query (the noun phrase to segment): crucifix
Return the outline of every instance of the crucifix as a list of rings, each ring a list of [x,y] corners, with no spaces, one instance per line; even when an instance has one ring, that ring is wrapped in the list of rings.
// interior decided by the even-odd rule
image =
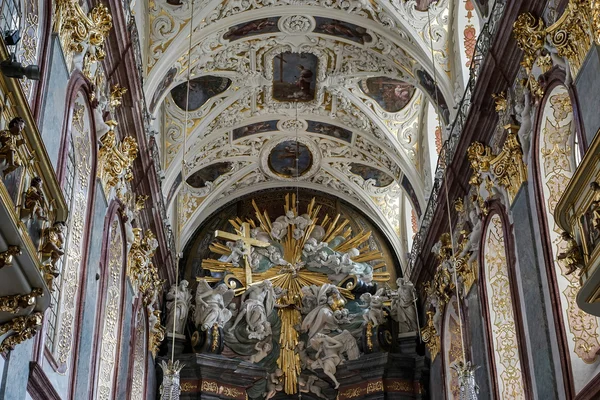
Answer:
[[[284,63],[288,63],[287,62],[284,58],[283,54],[279,54],[281,55],[275,56],[275,59],[279,59],[279,68],[280,78],[280,82],[282,82],[284,81],[283,77]]]
[[[249,256],[250,256],[252,246],[264,248],[270,246],[270,243],[258,240],[250,237],[250,227],[249,223],[245,222],[241,224],[241,228],[238,235],[218,230],[215,231],[215,237],[219,239],[234,241],[242,241],[243,247],[245,270],[245,284],[247,290],[252,282],[252,273]]]

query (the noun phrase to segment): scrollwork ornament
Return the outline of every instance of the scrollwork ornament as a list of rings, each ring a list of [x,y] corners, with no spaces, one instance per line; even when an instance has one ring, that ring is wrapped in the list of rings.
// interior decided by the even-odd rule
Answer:
[[[117,142],[116,131],[113,129],[117,122],[113,122],[108,125],[112,128],[100,139],[101,147],[99,151],[98,164],[98,174],[104,186],[105,192],[108,195],[111,189],[119,185],[123,185],[125,181],[131,181],[133,177],[132,165],[138,154],[138,145],[135,139],[131,136],[126,136],[120,144]]]
[[[433,320],[434,311],[427,311],[427,321],[425,326],[421,330],[421,339],[425,344],[430,353],[432,362],[436,358],[439,353],[440,349],[440,339],[439,334],[436,329]]]
[[[315,27],[315,19],[309,16],[297,15],[289,15],[281,18],[278,23],[278,27],[282,32],[290,34],[301,34],[311,32]]]

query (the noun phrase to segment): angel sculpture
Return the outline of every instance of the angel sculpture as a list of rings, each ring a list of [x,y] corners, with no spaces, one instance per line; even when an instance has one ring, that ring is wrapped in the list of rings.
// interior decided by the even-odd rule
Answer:
[[[363,316],[364,319],[367,324],[370,323],[374,326],[377,326],[385,323],[385,314],[383,308],[385,301],[389,300],[384,294],[385,289],[381,287],[373,296],[369,293],[365,293],[360,296],[360,300],[365,304],[358,305],[362,308],[367,310]]]
[[[174,332],[177,334],[183,334],[186,323],[189,310],[191,305],[192,295],[188,286],[187,280],[182,280],[179,286],[173,284],[166,296],[167,304],[167,313],[166,328],[167,332]]]
[[[232,330],[239,324],[244,316],[247,325],[246,330],[248,334],[248,338],[262,340],[272,334],[271,325],[268,321],[268,318],[275,306],[276,296],[271,281],[266,280],[258,284],[249,287],[241,298],[242,305],[233,325]]]
[[[318,332],[310,341],[310,346],[317,351],[315,357],[315,361],[312,362],[311,369],[322,369],[325,374],[333,381],[335,390],[340,386],[335,376],[337,366],[345,361],[344,352],[349,360],[353,360],[358,358],[360,354],[355,340],[351,333],[347,331],[343,331],[342,333],[334,337],[328,336]]]
[[[203,330],[207,330],[216,325],[221,328],[231,319],[232,313],[227,307],[234,297],[234,291],[230,289],[224,284],[220,284],[216,288],[212,289],[206,280],[199,280],[196,295],[196,308],[194,316],[195,324]]]
[[[235,242],[227,242],[226,245],[231,251],[231,254],[222,257],[219,261],[228,262],[236,266],[240,266],[240,262],[243,258],[245,254],[244,245],[244,241],[239,240]]]
[[[308,298],[303,299],[303,311],[308,313],[302,322],[301,329],[302,332],[308,332],[309,339],[319,333],[323,333],[327,334],[331,332],[339,330],[339,325],[334,316],[334,311],[343,308],[345,303],[336,286],[329,284],[325,284],[320,287],[315,286],[311,286],[310,289],[303,290],[304,294],[310,293]],[[310,309],[308,308],[314,305],[314,308]]]
[[[400,333],[417,331],[417,317],[415,305],[416,295],[414,286],[407,277],[404,278],[398,278],[397,283],[398,287],[397,291],[392,291],[390,296],[392,300],[391,309],[392,318],[400,324]]]

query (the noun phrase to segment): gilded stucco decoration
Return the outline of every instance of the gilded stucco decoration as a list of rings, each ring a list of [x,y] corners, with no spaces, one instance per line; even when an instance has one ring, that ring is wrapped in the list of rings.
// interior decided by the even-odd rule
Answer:
[[[554,65],[560,65],[567,72],[566,84],[571,83],[572,77],[576,76],[596,36],[597,24],[591,16],[593,11],[596,7],[594,1],[586,0],[570,0],[566,9],[559,19],[553,24],[547,27],[543,20],[528,13],[521,14],[514,23],[513,32],[519,46],[524,52],[524,57],[521,64],[524,68],[527,75],[526,85],[534,96],[541,98],[543,94],[543,89],[540,85],[534,72],[534,66],[538,66],[543,74]]]
[[[6,323],[0,325],[0,335],[4,335],[8,333],[12,332],[9,336],[5,337],[0,346],[0,352],[4,352],[8,350],[12,350],[18,344],[33,337],[42,326],[43,314],[38,312],[25,316],[18,316]]]
[[[576,273],[570,275],[568,266],[557,260],[559,254],[567,252],[568,242],[561,237],[563,232],[556,222],[554,216],[555,209],[575,170],[573,126],[573,112],[568,91],[565,87],[559,86],[549,93],[544,106],[541,125],[539,152],[539,164],[545,204],[547,212],[546,217],[550,233],[550,238],[553,248],[554,269],[560,294],[560,301],[567,338],[576,390],[580,390],[594,375],[599,364],[598,355],[600,348],[600,332],[597,318],[581,310],[577,305],[576,297],[580,287],[579,279]]]
[[[40,29],[39,16],[44,13],[44,6],[40,7],[40,2],[37,0],[24,0],[23,21],[21,33],[22,35],[21,40],[20,59],[23,65],[25,66],[38,64],[38,60],[40,48]],[[33,97],[33,81],[26,78],[19,80],[27,98],[31,104]]]
[[[467,154],[473,173],[469,181],[472,186],[485,188],[489,195],[494,195],[494,188],[502,187],[508,193],[508,200],[507,205],[512,204],[517,193],[521,186],[527,179],[527,171],[526,166],[523,160],[523,152],[517,134],[519,126],[511,124],[504,127],[508,132],[507,136],[500,153],[494,155],[491,148],[479,142],[472,143],[467,150]]]
[[[108,197],[112,189],[116,187],[120,188],[133,179],[133,174],[132,165],[138,154],[138,144],[134,137],[130,136],[125,136],[119,144],[117,139],[117,135],[114,129],[117,123],[109,120],[111,129],[105,134],[100,139],[101,146],[98,153],[98,175],[102,182],[105,194]]]
[[[72,0],[58,0],[55,8],[53,31],[59,35],[69,68],[75,67],[80,69],[91,81],[95,83],[96,70],[99,68],[99,64],[105,57],[103,45],[112,27],[112,17],[107,7],[103,4],[96,6],[86,16],[79,3]]]
[[[14,256],[21,254],[22,252],[19,246],[13,245],[9,245],[6,251],[0,252],[0,268],[5,268],[3,267],[11,266],[14,259]]]
[[[0,297],[0,311],[15,314],[20,312],[25,309],[32,307],[36,304],[36,298],[43,295],[43,290],[38,288],[34,288],[30,293],[26,294],[21,294],[5,296]]]
[[[430,310],[426,313],[427,315],[425,325],[421,330],[421,339],[425,344],[430,354],[432,362],[433,362],[439,353],[441,345],[440,340],[440,334],[435,326],[434,319],[434,312]]]
[[[69,232],[66,257],[62,267],[60,278],[54,281],[56,286],[53,295],[53,299],[56,309],[56,313],[60,313],[60,319],[57,314],[49,317],[55,319],[57,333],[55,338],[53,332],[49,331],[47,344],[60,364],[66,364],[70,358],[73,341],[73,332],[74,326],[81,266],[83,260],[86,226],[86,220],[92,165],[90,130],[90,112],[86,106],[86,101],[81,93],[77,98],[74,106],[71,123],[73,128],[71,134],[72,145],[75,158],[73,185],[73,193],[70,208],[70,213],[68,229]],[[58,292],[61,294],[59,303]]]
[[[124,240],[121,231],[121,227],[116,215],[110,225],[107,261],[106,287],[107,287],[104,310],[104,318],[101,337],[100,363],[99,368],[98,391],[97,395],[99,399],[106,400],[113,398],[112,393],[113,385],[116,374],[115,366],[117,361],[121,312],[120,304],[122,299],[122,286],[125,261],[123,256]]]
[[[525,399],[525,393],[521,362],[519,355],[519,343],[516,330],[516,324],[511,296],[511,290],[506,253],[506,246],[501,218],[498,214],[494,214],[491,218],[486,231],[484,259],[485,281],[486,286],[489,317],[489,327],[492,333],[492,343],[494,354],[494,361],[499,394],[501,399]]]

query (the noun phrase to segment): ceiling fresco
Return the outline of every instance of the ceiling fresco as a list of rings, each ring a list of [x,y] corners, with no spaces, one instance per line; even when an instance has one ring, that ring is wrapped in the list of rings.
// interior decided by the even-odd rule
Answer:
[[[415,92],[415,88],[413,85],[397,80],[384,77],[376,77],[374,78],[368,78],[360,83],[361,89],[370,97],[377,101],[378,104],[386,111],[395,113],[407,106]]]
[[[398,204],[403,196],[407,196],[419,216],[425,204],[427,186],[423,169],[422,123],[428,102],[433,102],[447,122],[453,109],[455,88],[449,68],[448,47],[449,0],[422,0],[352,3],[341,1],[307,0],[301,4],[288,0],[245,2],[209,0],[191,16],[189,4],[172,5],[163,0],[158,0],[150,7],[146,91],[160,133],[165,195],[172,199],[179,197],[183,206],[182,235],[185,242],[215,208],[231,198],[260,190],[272,189],[291,182],[303,188],[331,194],[359,208],[380,225],[397,252],[401,247],[397,232],[401,217]],[[185,169],[186,185],[181,184],[181,166]]]
[[[230,86],[231,80],[225,77],[213,76],[203,76],[189,81],[189,83],[182,83],[171,90],[171,95],[176,105],[183,110],[193,111],[196,110],[206,103],[210,98],[223,92]],[[188,97],[188,90],[189,92],[189,100]]]

